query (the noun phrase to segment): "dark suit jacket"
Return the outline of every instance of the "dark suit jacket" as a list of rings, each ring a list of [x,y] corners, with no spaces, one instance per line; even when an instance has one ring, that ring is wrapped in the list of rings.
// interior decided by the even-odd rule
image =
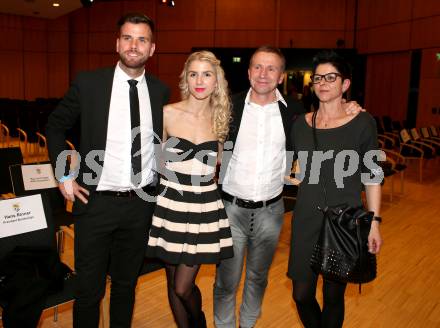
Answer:
[[[77,179],[78,183],[84,185],[84,174],[90,174],[99,181],[104,159],[103,155],[94,157],[95,161],[101,166],[101,170],[88,167],[85,162],[88,153],[95,150],[105,150],[107,134],[108,121],[113,79],[115,67],[99,69],[94,71],[79,73],[64,97],[49,117],[46,130],[49,154],[52,164],[55,168],[57,157],[66,147],[65,141],[66,133],[79,119],[81,124],[80,137],[80,147],[79,152],[81,156],[79,175]],[[163,106],[168,102],[169,90],[167,86],[153,76],[146,74],[145,76],[151,102],[153,129],[157,136],[162,137],[163,123]],[[90,190],[96,190],[97,185],[85,186]],[[160,141],[155,138],[154,143],[160,146]]]

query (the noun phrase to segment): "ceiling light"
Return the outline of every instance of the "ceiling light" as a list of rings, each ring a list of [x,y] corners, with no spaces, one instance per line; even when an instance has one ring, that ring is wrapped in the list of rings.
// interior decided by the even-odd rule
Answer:
[[[85,7],[91,7],[93,3],[93,0],[80,0],[81,4]]]
[[[52,6],[54,7],[58,7],[61,5],[58,3],[53,3]]]

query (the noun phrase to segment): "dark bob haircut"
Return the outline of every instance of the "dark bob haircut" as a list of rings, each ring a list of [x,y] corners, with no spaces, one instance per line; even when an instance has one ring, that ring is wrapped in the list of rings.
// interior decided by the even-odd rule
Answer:
[[[315,74],[317,66],[321,64],[330,64],[335,67],[337,71],[341,74],[343,79],[351,79],[352,75],[352,70],[350,64],[341,56],[333,50],[325,50],[318,53],[313,59],[313,74]]]

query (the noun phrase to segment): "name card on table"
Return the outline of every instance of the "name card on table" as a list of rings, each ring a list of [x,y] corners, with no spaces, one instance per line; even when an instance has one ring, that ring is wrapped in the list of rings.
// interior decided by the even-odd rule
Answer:
[[[42,189],[55,188],[58,186],[54,176],[53,170],[51,164],[36,164],[34,165],[22,165],[21,168],[22,172],[24,189],[27,190],[35,190]]]
[[[0,201],[0,238],[11,236],[47,228],[47,224],[42,201],[41,194],[10,199]]]

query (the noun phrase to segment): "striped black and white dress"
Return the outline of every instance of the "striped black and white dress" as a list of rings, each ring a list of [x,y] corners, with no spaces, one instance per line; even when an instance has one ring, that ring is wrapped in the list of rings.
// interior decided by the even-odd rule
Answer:
[[[165,262],[173,264],[184,264],[191,265],[209,263],[218,263],[222,260],[233,256],[232,240],[229,222],[219,193],[214,178],[218,148],[218,141],[210,141],[199,144],[195,144],[183,138],[170,137],[167,141],[164,148],[166,162],[164,173],[161,178],[158,197],[148,241],[147,256],[159,258]]]

